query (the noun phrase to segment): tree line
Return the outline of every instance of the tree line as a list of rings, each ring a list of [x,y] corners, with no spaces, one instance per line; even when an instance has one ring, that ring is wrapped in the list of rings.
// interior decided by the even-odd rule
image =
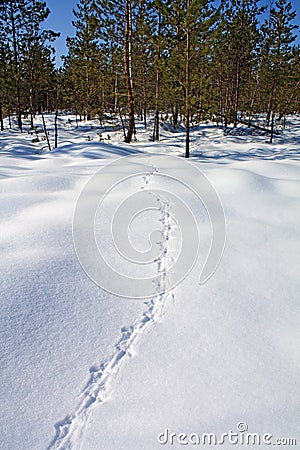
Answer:
[[[67,39],[68,54],[63,57],[63,67],[55,68],[52,43],[60,34],[43,28],[43,23],[50,12],[45,2],[32,0],[2,0],[0,4],[0,123],[4,130],[3,117],[17,117],[17,124],[22,132],[22,117],[29,116],[33,128],[35,114],[45,111],[69,110],[84,119],[98,118],[101,124],[108,117],[117,117],[122,124],[125,142],[130,143],[135,137],[135,122],[137,117],[148,127],[149,114],[154,118],[151,128],[152,140],[159,140],[160,121],[168,116],[174,130],[182,125],[186,131],[186,156],[189,157],[189,129],[195,124],[208,119],[227,126],[231,124],[235,126],[240,122],[252,124],[258,115],[265,117],[264,128],[269,131],[272,142],[276,121],[300,110],[300,48],[295,43],[298,31],[294,21],[296,14],[289,0],[278,0],[273,3],[251,0],[164,0],[79,0],[74,11],[75,36]]]

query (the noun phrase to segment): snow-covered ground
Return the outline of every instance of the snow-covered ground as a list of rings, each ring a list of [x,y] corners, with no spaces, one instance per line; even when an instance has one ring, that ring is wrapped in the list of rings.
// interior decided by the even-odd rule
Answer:
[[[190,194],[170,183],[170,191],[184,200],[195,216],[200,232],[201,247],[198,260],[184,281],[170,291],[139,300],[116,296],[105,291],[92,282],[80,265],[73,245],[72,222],[78,196],[91,176],[120,156],[151,154],[183,155],[184,149],[184,132],[163,130],[160,143],[149,142],[150,132],[138,127],[138,141],[130,145],[122,143],[122,132],[101,131],[101,143],[96,122],[80,123],[77,130],[73,116],[59,116],[59,149],[48,153],[45,141],[32,142],[35,136],[8,130],[0,134],[0,203],[1,359],[1,450],[81,449],[86,450],[155,450],[161,448],[197,447],[196,438],[189,434],[237,432],[238,422],[247,423],[249,433],[270,433],[272,445],[276,438],[297,438],[299,443],[299,320],[300,118],[294,117],[289,128],[271,146],[264,135],[250,135],[244,132],[224,134],[222,129],[211,123],[201,125],[191,132],[191,162],[205,174],[219,194],[226,217],[226,246],[220,265],[207,283],[199,285],[199,276],[210,242],[210,231],[203,206]],[[162,227],[170,251],[179,252],[176,224],[170,223],[165,203],[159,215],[140,217],[131,238],[136,247],[143,246],[143,237],[158,226]],[[108,220],[100,215],[96,221],[98,244],[108,255],[111,251],[106,239]],[[136,185],[144,189],[156,188],[154,172],[137,176]],[[121,202],[135,185],[116,192],[116,198]],[[52,117],[46,117],[52,143]],[[165,443],[166,431],[177,434]],[[228,449],[234,446],[226,440],[220,447]],[[126,271],[126,263],[115,262]],[[239,442],[234,448],[247,447]],[[252,448],[269,447],[256,444]]]

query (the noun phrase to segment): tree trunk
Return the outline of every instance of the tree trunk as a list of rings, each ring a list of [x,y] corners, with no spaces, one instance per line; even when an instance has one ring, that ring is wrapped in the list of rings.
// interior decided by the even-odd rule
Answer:
[[[159,12],[158,17],[158,36],[159,42],[158,40],[157,59],[156,81],[155,92],[155,115],[154,124],[153,141],[159,141],[159,110],[160,88],[160,83],[161,75],[160,70],[161,48],[160,44],[161,26],[161,15]]]
[[[49,151],[51,151],[51,147],[49,139],[49,136],[47,131],[44,115],[42,111],[42,118],[44,131],[48,147]]]
[[[131,0],[126,0],[126,24],[124,44],[124,62],[126,79],[127,89],[128,104],[129,114],[129,124],[128,129],[125,140],[126,143],[131,143],[133,135],[135,131],[134,105],[133,91],[132,80],[131,54],[132,38],[132,23],[131,4]]]
[[[118,112],[117,111],[118,105],[118,81],[117,74],[115,79],[114,94],[114,113]]]
[[[278,85],[279,79],[280,54],[281,43],[281,39],[280,36],[277,45],[276,57],[274,67],[271,87],[270,90],[270,94],[268,103],[267,114],[267,125],[269,125],[270,119],[270,117],[272,122],[274,119],[274,112],[276,108],[276,101],[277,93],[276,93]],[[271,126],[272,128],[272,124],[271,122]]]
[[[143,75],[143,106],[142,108],[144,124],[144,129],[147,129],[147,99],[146,82],[145,75]]]
[[[238,122],[238,112],[239,104],[240,84],[240,70],[241,72],[240,63],[240,57],[238,57],[238,59],[236,69],[236,80],[235,84],[234,103],[234,127],[236,127]]]
[[[270,141],[268,141],[272,144],[273,143],[274,129],[275,116],[275,112],[273,111],[272,110],[271,121],[271,126],[270,137]]]
[[[13,45],[13,52],[15,75],[16,98],[17,102],[17,112],[18,126],[21,132],[22,132],[22,119],[21,111],[20,78],[19,67],[18,52],[17,43],[16,28],[15,21],[13,5],[14,7],[14,1],[10,0],[10,17],[12,29]]]
[[[57,124],[58,118],[58,110],[57,108],[55,115],[55,124],[54,122],[55,128],[55,140],[54,147],[55,149],[58,148],[58,128]]]
[[[147,110],[146,105],[143,110],[144,116],[144,128],[147,129]]]
[[[156,74],[156,86],[155,105],[155,113],[154,126],[153,139],[154,141],[158,141],[159,139],[159,105],[160,85],[160,71],[158,67]]]
[[[3,114],[3,110],[2,103],[0,100],[0,119],[1,131],[4,131],[4,127]]]
[[[174,105],[171,105],[172,114],[173,128],[174,130],[178,128],[178,106],[176,103],[174,107]]]
[[[29,96],[30,116],[31,129],[34,129],[34,105],[35,101],[34,94],[35,90],[34,73],[34,64],[33,60],[31,65],[30,72],[30,77]]]
[[[185,119],[186,130],[185,153],[185,157],[189,159],[190,153],[190,107],[189,102],[190,80],[190,30],[189,25],[187,25],[186,36],[186,58],[185,81]],[[187,0],[187,14],[189,13],[190,1],[191,0]]]
[[[119,107],[119,113],[122,126],[122,128],[124,136],[124,140],[126,141],[126,131],[124,122],[120,106]]]
[[[222,117],[224,113],[223,100],[223,83],[222,74],[220,74],[219,77],[219,114],[222,122]],[[221,65],[221,69],[222,71],[222,67]]]

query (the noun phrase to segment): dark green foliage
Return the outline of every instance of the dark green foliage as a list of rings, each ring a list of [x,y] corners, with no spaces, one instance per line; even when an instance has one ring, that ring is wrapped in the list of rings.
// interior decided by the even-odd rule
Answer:
[[[51,44],[60,34],[49,30],[42,30],[41,25],[48,16],[50,12],[45,2],[34,0],[2,0],[0,4],[0,34],[1,62],[0,77],[0,96],[3,109],[5,114],[16,113],[20,130],[22,131],[22,114],[30,114],[33,127],[33,117],[36,112],[51,106],[51,80],[54,72],[53,51]],[[7,87],[4,92],[3,86]]]
[[[32,119],[37,111],[65,109],[74,111],[79,118],[98,118],[100,122],[109,116],[122,125],[126,143],[135,137],[135,117],[142,119],[146,128],[150,127],[149,138],[158,139],[161,120],[168,120],[175,131],[180,126],[186,128],[186,156],[189,156],[189,126],[203,120],[214,120],[226,126],[230,124],[236,125],[241,120],[250,124],[255,120],[256,114],[265,114],[272,140],[276,118],[281,119],[287,114],[299,111],[300,72],[299,68],[300,52],[295,43],[297,28],[294,24],[295,13],[289,0],[278,0],[269,7],[269,2],[258,2],[254,0],[222,0],[220,4],[210,0],[79,0],[74,12],[75,37],[67,39],[68,53],[64,58],[62,70],[54,69],[50,44],[58,34],[41,30],[41,24],[50,12],[45,3],[31,0],[5,0],[0,3],[0,124],[3,129],[3,116],[16,113],[20,129],[22,125],[21,113],[29,113]],[[149,115],[155,116],[154,123],[149,121]]]

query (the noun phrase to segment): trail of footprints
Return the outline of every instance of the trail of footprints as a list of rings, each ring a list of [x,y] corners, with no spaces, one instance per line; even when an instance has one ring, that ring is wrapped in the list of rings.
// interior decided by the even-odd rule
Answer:
[[[114,347],[114,352],[111,358],[104,362],[96,366],[91,367],[89,379],[80,396],[80,400],[74,413],[55,425],[56,435],[47,450],[72,450],[81,448],[81,443],[84,431],[94,406],[107,400],[111,392],[111,386],[118,373],[126,359],[134,355],[134,347],[140,335],[163,317],[166,307],[170,300],[174,301],[174,293],[163,291],[168,288],[166,274],[167,268],[172,259],[171,243],[172,239],[171,233],[172,227],[170,211],[173,205],[167,199],[156,195],[159,206],[163,228],[163,234],[165,242],[164,249],[161,256],[156,260],[158,273],[157,292],[164,292],[145,302],[147,308],[137,320],[130,326],[121,328],[121,337]],[[143,184],[141,188],[145,190],[149,185],[151,176],[157,170],[155,168],[143,178]]]

